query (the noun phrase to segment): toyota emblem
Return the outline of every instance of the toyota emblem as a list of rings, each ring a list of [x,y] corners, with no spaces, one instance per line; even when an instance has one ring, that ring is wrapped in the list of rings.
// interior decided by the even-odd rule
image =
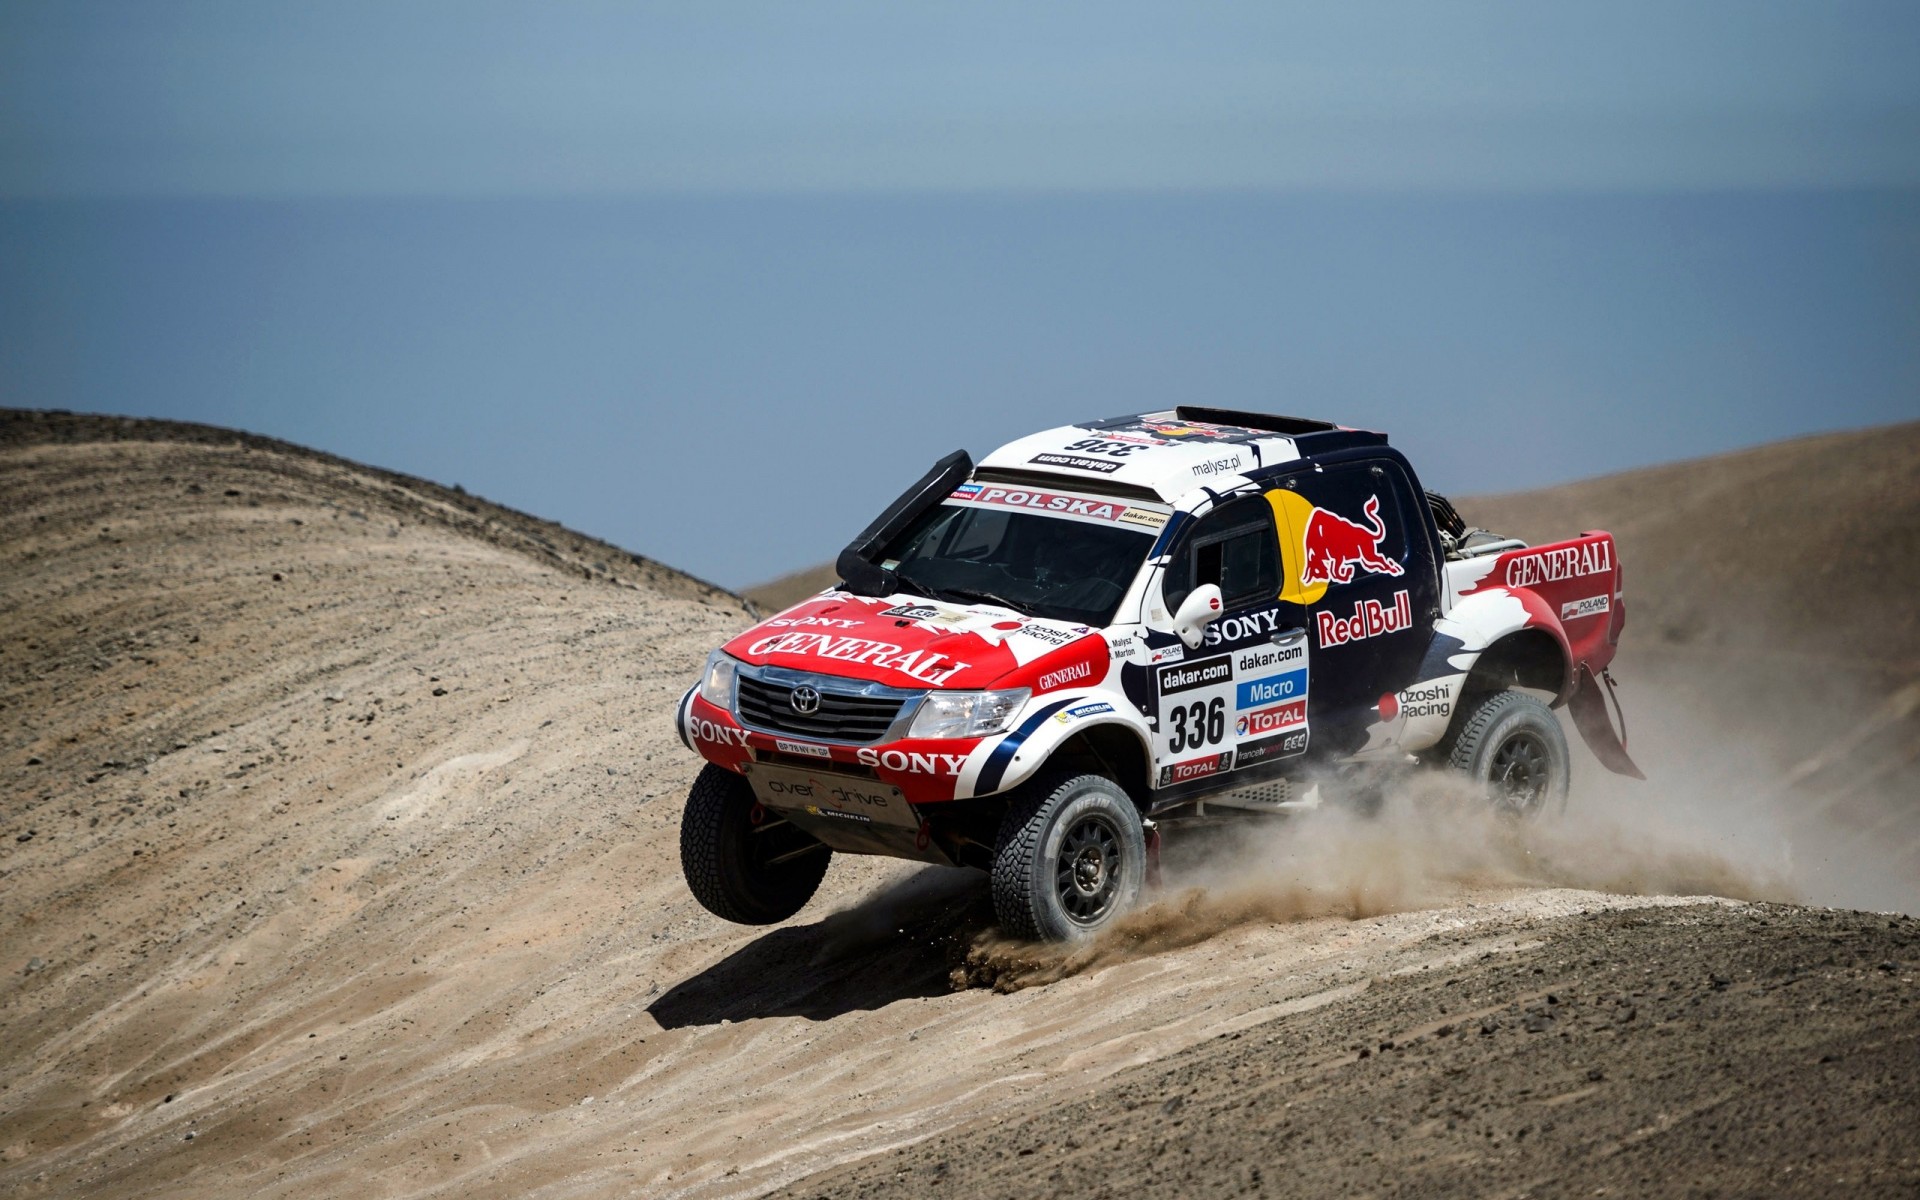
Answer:
[[[793,689],[790,696],[790,704],[795,712],[804,715],[814,714],[819,708],[821,697],[817,689],[810,686],[802,685]]]

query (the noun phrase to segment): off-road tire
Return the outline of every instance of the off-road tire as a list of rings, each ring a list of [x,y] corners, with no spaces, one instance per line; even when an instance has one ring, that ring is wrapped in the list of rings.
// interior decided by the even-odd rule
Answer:
[[[1446,762],[1483,791],[1497,813],[1510,819],[1529,820],[1557,814],[1564,809],[1570,778],[1570,755],[1564,732],[1551,709],[1536,698],[1517,691],[1504,690],[1485,697],[1463,719],[1451,742]]]
[[[993,905],[1001,930],[1009,935],[1032,940],[1067,941],[1088,937],[1133,906],[1145,880],[1147,853],[1144,829],[1138,809],[1120,786],[1103,776],[1054,774],[1027,785],[1001,822],[990,875]]]
[[[810,835],[757,805],[750,786],[742,777],[711,763],[704,766],[690,789],[681,825],[680,844],[683,873],[692,895],[711,912],[725,920],[746,925],[774,924],[796,914],[815,894],[829,863],[832,852]],[[805,851],[778,864],[768,861],[796,851]]]

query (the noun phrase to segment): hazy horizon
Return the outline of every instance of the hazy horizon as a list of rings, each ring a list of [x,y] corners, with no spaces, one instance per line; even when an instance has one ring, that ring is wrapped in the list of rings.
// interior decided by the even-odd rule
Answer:
[[[465,487],[733,587],[824,560],[935,457],[1075,420],[1196,403],[1316,416],[1386,430],[1441,490],[1511,490],[1920,413],[1920,6],[1888,0],[1620,0],[1606,5],[1362,0],[1340,5],[1205,3],[666,2],[75,0],[0,6],[0,403],[172,417],[246,429]]]
[[[0,202],[0,403],[188,419],[249,430],[466,488],[735,588],[825,560],[935,457],[961,446],[977,452],[1048,425],[1190,402],[1316,416],[1387,431],[1436,489],[1512,491],[1834,428],[1880,424],[1920,414],[1920,191],[1682,196],[1143,196],[656,199]]]

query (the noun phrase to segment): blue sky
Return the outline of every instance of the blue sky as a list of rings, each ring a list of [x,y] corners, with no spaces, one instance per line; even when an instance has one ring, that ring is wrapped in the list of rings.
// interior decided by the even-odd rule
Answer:
[[[1191,402],[1299,413],[1388,429],[1438,487],[1501,491],[1831,428],[1920,417],[1920,5],[1729,3],[1482,5],[58,4],[0,6],[0,403],[159,415],[239,426],[455,483],[736,586],[826,557],[933,457],[1073,419]]]
[[[622,194],[676,191],[1018,190],[1288,188],[1603,189],[1829,186],[1920,183],[1920,5],[1768,0],[1572,3],[865,3],[507,4],[479,1],[136,3],[6,4],[0,16],[0,190],[12,194]]]

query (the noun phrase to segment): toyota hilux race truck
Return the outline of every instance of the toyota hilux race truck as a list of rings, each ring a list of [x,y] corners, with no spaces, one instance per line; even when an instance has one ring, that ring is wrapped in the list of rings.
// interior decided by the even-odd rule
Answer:
[[[1326,788],[1422,762],[1458,771],[1515,819],[1563,805],[1571,760],[1555,707],[1564,706],[1602,765],[1637,777],[1600,691],[1625,621],[1614,538],[1602,531],[1539,547],[1468,527],[1381,435],[1312,420],[1186,407],[1050,430],[1008,444],[975,465],[963,450],[940,461],[839,555],[839,584],[754,626],[714,652],[676,713],[681,740],[707,761],[690,790],[680,834],[684,874],[695,898],[723,919],[757,925],[787,919],[812,897],[834,852],[884,855],[985,869],[1000,926],[1014,936],[1059,940],[1088,935],[1127,909],[1141,888],[1162,823],[1312,806]]]

